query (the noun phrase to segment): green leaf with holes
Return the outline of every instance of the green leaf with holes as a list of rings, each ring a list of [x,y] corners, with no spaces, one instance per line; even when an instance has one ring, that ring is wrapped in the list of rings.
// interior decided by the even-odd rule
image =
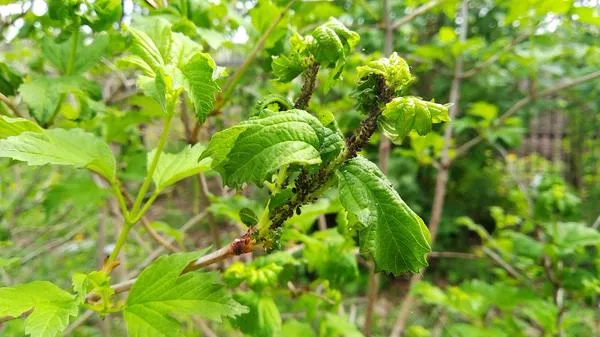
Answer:
[[[420,268],[427,266],[426,254],[431,251],[429,231],[420,217],[411,210],[393,188],[391,184],[375,164],[362,157],[357,157],[344,164],[336,173],[338,180],[338,184],[340,199],[345,209],[351,214],[364,226],[359,235],[361,251],[374,259],[377,269],[396,274],[404,272],[418,272]]]

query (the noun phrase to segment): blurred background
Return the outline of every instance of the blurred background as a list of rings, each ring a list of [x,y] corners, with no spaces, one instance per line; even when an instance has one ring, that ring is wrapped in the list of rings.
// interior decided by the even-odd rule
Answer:
[[[356,52],[349,56],[340,82],[331,88],[319,84],[309,108],[315,113],[333,113],[341,129],[349,136],[363,118],[353,104],[357,67],[394,51],[407,60],[416,79],[409,94],[451,105],[452,123],[433,126],[435,131],[425,136],[411,135],[399,146],[375,135],[363,154],[381,167],[406,203],[428,223],[434,242],[428,268],[420,276],[375,274],[370,263],[356,254],[356,243],[339,229],[341,207],[335,192],[305,208],[285,225],[296,235],[284,243],[283,252],[269,255],[259,252],[216,266],[244,305],[269,297],[276,306],[259,309],[261,319],[217,324],[194,319],[185,326],[189,336],[532,336],[600,336],[600,232],[600,2],[596,0],[492,0],[218,1],[185,0],[111,1],[14,1],[0,0],[0,114],[32,119],[44,127],[83,128],[106,139],[118,159],[119,175],[128,190],[135,191],[146,174],[146,149],[155,147],[160,131],[160,107],[136,88],[136,73],[119,62],[129,44],[121,26],[158,16],[172,23],[172,28],[202,45],[229,77],[238,76],[225,104],[202,125],[197,123],[187,100],[181,101],[168,145],[169,152],[195,142],[206,144],[213,133],[248,118],[259,98],[275,93],[294,98],[303,82],[278,83],[271,74],[271,57],[287,51],[292,33],[307,34],[333,16],[362,36]],[[112,249],[122,220],[118,205],[100,179],[84,171],[54,166],[33,167],[0,158],[0,286],[7,286],[44,278],[69,289],[72,273],[96,269]],[[112,281],[129,279],[154,258],[170,250],[156,241],[157,235],[179,249],[192,250],[209,246],[219,247],[246,231],[238,215],[242,207],[260,211],[268,195],[265,190],[252,187],[236,190],[223,187],[216,172],[187,179],[160,196],[139,227],[135,226]],[[76,336],[126,336],[122,320],[117,314],[103,318],[84,311],[65,334]],[[0,324],[1,336],[23,336],[21,320]],[[78,45],[75,65],[65,71],[59,66],[69,55],[69,45]],[[259,285],[247,280],[250,273],[276,275]],[[328,81],[324,73],[318,83]]]

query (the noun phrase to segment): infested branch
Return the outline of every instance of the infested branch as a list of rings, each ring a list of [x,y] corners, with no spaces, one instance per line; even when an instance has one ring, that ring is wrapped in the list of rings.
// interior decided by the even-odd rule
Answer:
[[[299,96],[295,102],[294,108],[305,110],[307,108],[316,86],[316,81],[320,66],[319,63],[315,62],[310,65],[303,74],[304,82]]]

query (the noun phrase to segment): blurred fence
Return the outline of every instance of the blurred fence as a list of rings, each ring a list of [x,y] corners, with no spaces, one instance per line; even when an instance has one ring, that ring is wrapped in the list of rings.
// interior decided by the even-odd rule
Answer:
[[[600,185],[600,167],[597,162],[600,158],[600,114],[592,111],[582,111],[578,113],[567,113],[560,111],[552,111],[538,114],[530,119],[527,129],[517,153],[519,157],[537,154],[547,160],[531,160],[519,168],[525,174],[529,173],[533,174],[551,170],[558,171],[570,183],[578,189],[583,188],[585,184],[589,186],[590,181],[585,182],[583,178],[595,179],[596,183]]]

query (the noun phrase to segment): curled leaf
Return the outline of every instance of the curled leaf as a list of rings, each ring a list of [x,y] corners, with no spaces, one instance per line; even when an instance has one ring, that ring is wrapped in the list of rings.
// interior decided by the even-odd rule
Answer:
[[[409,96],[403,97],[395,98],[385,106],[382,115],[378,120],[378,124],[384,134],[393,142],[397,144],[403,143],[401,142],[412,129],[416,130],[419,135],[424,135],[430,132],[433,123],[445,122],[450,120],[448,113],[448,106],[439,104],[434,102],[426,101],[416,97]]]

